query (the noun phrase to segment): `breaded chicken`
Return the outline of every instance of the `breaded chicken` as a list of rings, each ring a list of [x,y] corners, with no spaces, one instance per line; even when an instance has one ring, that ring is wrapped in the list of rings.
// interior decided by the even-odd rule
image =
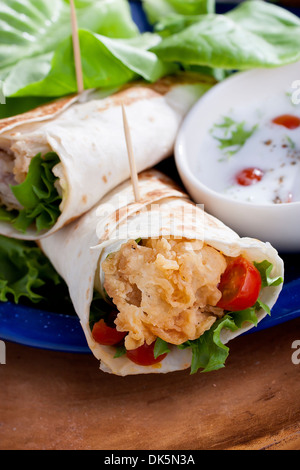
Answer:
[[[150,344],[158,337],[169,343],[176,345],[199,338],[205,331],[210,329],[216,319],[224,314],[223,310],[216,307],[222,293],[217,289],[221,276],[226,268],[226,259],[220,252],[198,240],[172,239],[159,238],[143,241],[141,245],[132,240],[122,245],[119,251],[110,255],[102,265],[105,276],[104,288],[118,309],[119,313],[115,322],[119,331],[128,331],[125,341],[125,345],[128,350],[137,348],[145,343]]]

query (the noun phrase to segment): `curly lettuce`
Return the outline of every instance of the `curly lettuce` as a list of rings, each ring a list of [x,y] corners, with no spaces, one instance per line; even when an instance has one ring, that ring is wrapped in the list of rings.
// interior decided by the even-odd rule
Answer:
[[[56,222],[61,212],[59,208],[62,199],[55,187],[55,182],[57,179],[53,173],[54,166],[58,164],[60,160],[56,153],[51,152],[43,156],[40,154],[36,155],[31,161],[26,179],[23,183],[15,186],[11,186],[11,190],[23,209],[9,212],[4,207],[0,208],[0,220],[11,223],[15,229],[23,233],[31,226],[34,225],[38,233],[44,230],[49,230]]]
[[[12,301],[17,304],[22,300],[27,300],[34,304],[38,303],[45,299],[43,292],[43,286],[59,286],[63,282],[58,274],[55,270],[50,262],[37,246],[34,243],[11,239],[0,235],[0,302]]]

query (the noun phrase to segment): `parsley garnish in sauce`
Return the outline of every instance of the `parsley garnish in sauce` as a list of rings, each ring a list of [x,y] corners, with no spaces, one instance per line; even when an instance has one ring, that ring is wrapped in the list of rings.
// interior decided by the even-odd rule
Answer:
[[[246,125],[245,121],[239,122],[234,121],[231,117],[225,116],[222,123],[214,125],[210,132],[213,138],[219,141],[219,145],[218,148],[223,151],[226,157],[230,157],[238,152],[245,144],[247,140],[251,137],[258,127],[258,125],[254,125],[251,129],[246,129]]]

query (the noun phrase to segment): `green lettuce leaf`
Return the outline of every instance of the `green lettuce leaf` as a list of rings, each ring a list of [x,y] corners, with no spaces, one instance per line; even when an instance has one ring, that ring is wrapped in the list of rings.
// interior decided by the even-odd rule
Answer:
[[[155,359],[161,355],[164,354],[169,353],[170,351],[168,343],[160,338],[157,338],[155,342],[154,349],[154,355]]]
[[[183,15],[198,15],[208,13],[213,13],[215,10],[215,0],[185,0],[184,2],[181,0],[142,0],[142,5],[145,12],[147,16],[148,21],[152,24],[156,23],[164,17],[172,15],[177,13]]]
[[[15,219],[17,215],[16,211],[7,211],[4,207],[0,207],[0,221],[6,222],[10,222],[12,223]]]
[[[273,269],[273,265],[269,261],[265,260],[257,264],[256,261],[254,264],[260,273],[262,281],[262,288],[267,287],[273,286],[277,286],[283,283],[283,279],[281,276],[275,277],[271,277],[271,274]]]
[[[208,372],[222,368],[224,368],[226,360],[229,354],[229,348],[222,343],[220,335],[224,328],[228,329],[234,332],[241,328],[245,322],[249,322],[257,326],[258,320],[257,315],[257,311],[261,308],[263,304],[259,303],[251,308],[238,312],[231,312],[215,322],[213,326],[201,336],[197,340],[189,341],[177,347],[183,349],[190,347],[192,351],[191,375],[195,373],[201,368],[201,372]]]
[[[12,192],[24,209],[10,212],[0,207],[0,220],[11,223],[13,227],[24,234],[30,225],[34,224],[38,232],[45,230],[49,230],[56,222],[60,214],[60,208],[61,198],[56,189],[54,184],[57,178],[53,174],[52,169],[60,160],[56,153],[51,152],[42,157],[40,153],[32,159],[29,167],[28,174],[24,182],[15,186],[11,186]]]
[[[240,4],[238,7],[223,15],[213,14],[186,17],[178,15],[162,19],[157,26],[156,30],[160,32],[163,37],[162,41],[152,49],[161,60],[175,62],[188,65],[208,66],[230,70],[244,70],[257,67],[274,67],[297,61],[300,57],[300,19],[282,8],[259,0],[250,0]]]
[[[90,308],[89,323],[90,329],[92,332],[94,324],[101,320],[102,319],[106,320],[108,316],[111,309],[108,308],[108,303],[101,296],[96,290],[94,290],[93,299]]]
[[[148,50],[160,42],[160,37],[154,34],[146,33],[136,38],[126,39],[113,39],[83,30],[79,30],[79,35],[82,58],[82,65],[85,89],[98,88],[110,88],[120,86],[141,77],[150,82],[154,82],[163,76],[178,70],[178,66],[170,63],[164,64],[155,54]],[[41,57],[34,57],[20,62],[4,83],[4,89],[7,96],[19,97],[28,96],[41,96],[56,97],[76,92],[77,86],[73,54],[73,47],[71,38],[67,38],[54,53],[42,59],[48,62],[47,73],[41,75],[38,80],[30,74],[31,70],[39,69]]]
[[[71,35],[70,8],[70,3],[66,0],[2,0],[0,6],[0,59],[1,69],[5,69],[27,58],[41,56],[54,51],[61,42]],[[111,37],[124,38],[134,37],[138,34],[138,30],[131,17],[128,1],[123,0],[74,0],[77,12],[78,27]],[[42,72],[37,69],[31,72],[38,75]]]
[[[238,329],[233,320],[228,314],[221,319],[215,322],[213,326],[196,340],[189,341],[178,347],[182,349],[189,347],[193,350],[192,351],[191,374],[195,374],[201,367],[203,373],[223,368],[229,353],[229,348],[221,343],[220,334],[223,328],[227,328],[234,332]]]
[[[123,345],[119,346],[116,347],[116,351],[114,357],[115,358],[119,358],[125,355],[126,355],[126,351],[127,351],[125,346]]]
[[[5,302],[10,300],[18,304],[21,298],[27,299],[33,303],[41,302],[44,298],[42,291],[42,286],[47,285],[57,286],[63,282],[49,261],[43,254],[39,248],[33,243],[21,241],[0,236],[0,301]]]
[[[50,12],[48,0],[33,1],[25,0],[5,0],[0,7],[0,79],[2,92],[5,97],[58,97],[77,91],[73,46],[71,35],[69,2],[62,0],[54,0]],[[128,2],[124,0],[80,0],[76,1],[79,30],[79,35],[85,88],[111,87],[122,85],[140,76],[152,82],[178,68],[174,65],[162,63],[154,53],[148,50],[159,42],[160,38],[152,33],[141,35],[131,17]],[[22,21],[15,20],[22,13]],[[2,11],[6,21],[1,20]]]

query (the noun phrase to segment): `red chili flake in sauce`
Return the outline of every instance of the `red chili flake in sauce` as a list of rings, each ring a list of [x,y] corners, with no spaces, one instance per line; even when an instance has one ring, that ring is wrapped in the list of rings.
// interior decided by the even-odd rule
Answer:
[[[285,114],[287,115],[282,115],[275,118],[272,121],[274,124],[283,126],[287,128],[288,129],[292,130],[297,128],[300,127],[300,118],[296,116]]]
[[[258,183],[262,179],[264,175],[263,171],[257,168],[246,168],[238,173],[235,178],[238,184],[244,186],[249,186]]]

